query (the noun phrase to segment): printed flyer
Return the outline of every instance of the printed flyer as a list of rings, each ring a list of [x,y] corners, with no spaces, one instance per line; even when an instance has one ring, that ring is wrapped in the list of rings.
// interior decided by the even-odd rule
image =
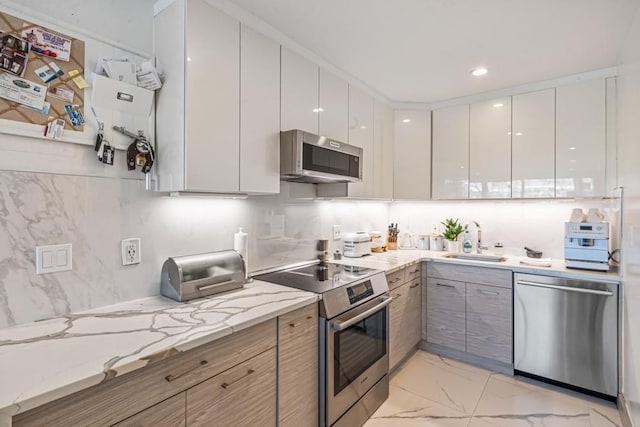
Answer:
[[[23,30],[21,34],[24,39],[31,44],[31,49],[36,52],[65,61],[69,61],[71,49],[71,40],[50,32],[38,27],[34,27]]]

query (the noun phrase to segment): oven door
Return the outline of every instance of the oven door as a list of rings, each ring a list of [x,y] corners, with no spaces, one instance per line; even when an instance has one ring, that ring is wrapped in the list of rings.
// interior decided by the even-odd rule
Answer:
[[[392,299],[387,296],[381,296],[372,300],[326,322],[326,361],[327,365],[326,374],[326,414],[327,424],[331,425],[357,401],[388,372],[388,353],[389,323],[388,306]]]

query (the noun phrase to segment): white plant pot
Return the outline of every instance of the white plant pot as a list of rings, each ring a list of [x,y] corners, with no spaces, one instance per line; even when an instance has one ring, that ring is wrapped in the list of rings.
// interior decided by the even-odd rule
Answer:
[[[461,242],[456,240],[451,240],[445,239],[445,243],[446,251],[449,252],[461,252]]]

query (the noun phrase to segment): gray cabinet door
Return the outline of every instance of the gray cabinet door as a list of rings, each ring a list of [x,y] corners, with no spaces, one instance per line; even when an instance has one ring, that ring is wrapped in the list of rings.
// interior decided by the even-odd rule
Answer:
[[[467,310],[466,317],[466,352],[505,363],[512,363],[512,355],[513,351],[512,342],[512,290],[504,288],[482,285],[467,282],[466,294]]]
[[[429,277],[427,283],[427,342],[444,346],[461,351],[465,351],[466,334],[465,309],[465,283],[449,280],[433,278]]]

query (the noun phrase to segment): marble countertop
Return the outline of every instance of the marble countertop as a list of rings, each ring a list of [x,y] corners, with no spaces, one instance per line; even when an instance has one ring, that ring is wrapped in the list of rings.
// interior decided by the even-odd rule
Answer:
[[[552,259],[550,267],[533,266],[521,264],[521,261],[532,260],[526,257],[505,255],[506,262],[494,262],[453,259],[444,257],[447,252],[412,250],[393,250],[382,253],[376,253],[358,258],[350,258],[344,257],[340,260],[333,262],[344,264],[379,269],[389,274],[410,265],[424,261],[430,261],[463,265],[474,265],[492,268],[507,269],[517,273],[526,273],[567,278],[598,281],[618,284],[622,281],[617,270],[605,272],[571,269],[566,267],[563,259]]]
[[[0,427],[11,426],[11,416],[135,370],[179,352],[188,350],[310,304],[319,299],[316,294],[260,281],[255,281],[238,290],[184,303],[179,303],[159,296],[141,299],[115,305],[0,330],[0,365],[3,369],[0,384]]]

